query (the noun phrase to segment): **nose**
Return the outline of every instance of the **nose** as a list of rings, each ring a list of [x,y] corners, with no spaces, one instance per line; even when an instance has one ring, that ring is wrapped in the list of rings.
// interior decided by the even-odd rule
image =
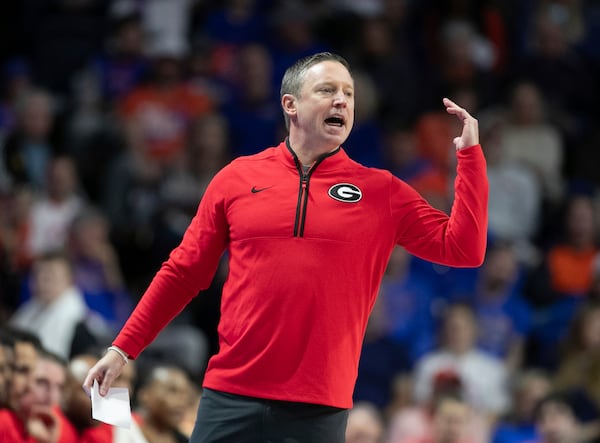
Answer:
[[[333,101],[334,106],[337,107],[346,107],[348,98],[346,96],[343,91],[340,91],[335,94]]]

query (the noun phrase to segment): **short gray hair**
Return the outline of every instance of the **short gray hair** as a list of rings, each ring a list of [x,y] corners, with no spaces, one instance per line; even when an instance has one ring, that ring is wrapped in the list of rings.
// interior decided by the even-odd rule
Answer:
[[[327,61],[337,62],[343,65],[352,76],[350,66],[346,59],[339,55],[329,52],[320,52],[300,59],[287,69],[282,79],[280,91],[280,99],[286,94],[290,94],[295,96],[299,96],[303,83],[306,71],[315,65]],[[286,127],[289,131],[289,118],[284,111],[284,116]]]

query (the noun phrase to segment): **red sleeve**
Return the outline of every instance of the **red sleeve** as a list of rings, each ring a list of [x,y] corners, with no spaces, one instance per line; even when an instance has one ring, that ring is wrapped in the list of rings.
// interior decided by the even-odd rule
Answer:
[[[481,265],[484,259],[487,239],[488,211],[488,185],[485,160],[480,144],[457,151],[458,161],[454,201],[450,216],[432,207],[412,188],[402,181],[394,179],[390,198],[393,217],[397,224],[396,242],[411,253],[426,260],[453,267],[476,267]]]
[[[206,289],[211,283],[228,240],[229,230],[225,215],[223,186],[227,184],[222,171],[216,176],[208,187],[200,204],[196,215],[187,229],[179,246],[172,251],[168,259],[157,273],[130,317],[113,343],[124,350],[132,358],[136,358],[139,354],[174,317],[202,290]]]

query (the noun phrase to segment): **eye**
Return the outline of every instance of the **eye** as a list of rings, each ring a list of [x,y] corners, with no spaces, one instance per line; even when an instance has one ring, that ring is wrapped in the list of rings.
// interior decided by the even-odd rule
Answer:
[[[326,86],[328,87],[323,87],[318,90],[321,92],[323,92],[329,94],[334,92],[334,89],[331,87],[330,87]]]

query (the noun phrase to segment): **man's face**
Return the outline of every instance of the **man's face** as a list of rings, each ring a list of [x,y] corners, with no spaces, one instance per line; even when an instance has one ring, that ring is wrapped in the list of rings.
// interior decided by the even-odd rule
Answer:
[[[30,388],[31,378],[37,363],[37,352],[35,348],[32,344],[24,342],[18,342],[15,347],[13,372],[9,390],[9,405],[13,410],[18,410],[22,399],[28,392]]]
[[[349,72],[342,64],[332,61],[325,61],[312,66],[305,72],[301,91],[295,102],[295,116],[297,120],[297,127],[304,142],[330,145],[332,149],[342,144],[347,138],[352,128],[354,119],[354,82]]]
[[[40,358],[33,374],[32,383],[32,391],[35,404],[38,405],[52,407],[60,405],[66,381],[66,369],[59,363],[49,359],[44,358]]]
[[[178,426],[181,421],[190,402],[189,390],[190,391],[189,381],[183,372],[176,370],[164,368],[156,369],[154,379],[144,390],[142,397],[142,403],[148,414],[151,419],[163,426],[174,428]]]
[[[445,399],[439,406],[434,417],[434,427],[435,441],[439,443],[454,443],[459,441],[463,438],[468,421],[469,413],[468,405],[452,399]]]

